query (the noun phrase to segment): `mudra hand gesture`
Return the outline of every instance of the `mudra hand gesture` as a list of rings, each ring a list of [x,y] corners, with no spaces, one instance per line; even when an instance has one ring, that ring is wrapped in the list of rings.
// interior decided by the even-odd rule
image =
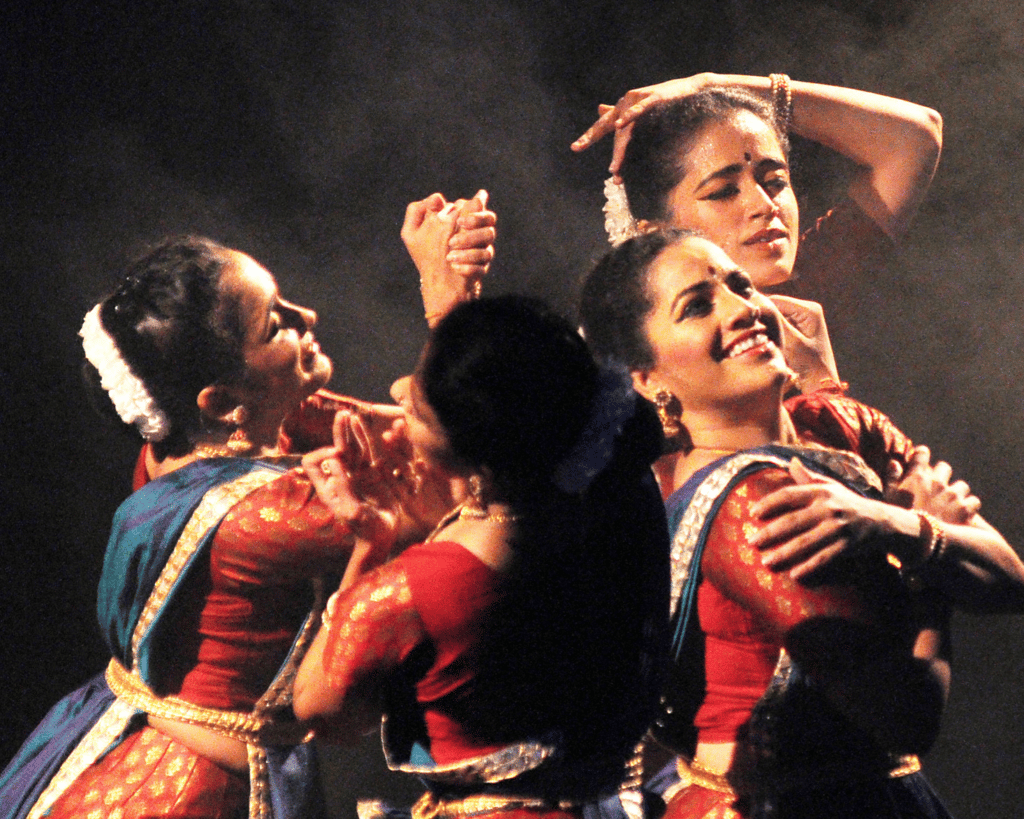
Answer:
[[[411,203],[407,208],[401,236],[418,269],[426,319],[431,328],[457,304],[479,296],[483,280],[494,256],[494,243],[496,235],[496,213],[487,209],[487,191],[479,190],[472,199],[449,202],[438,192],[425,199]]]
[[[707,72],[693,76],[664,82],[631,90],[625,93],[615,105],[598,105],[599,118],[571,146],[573,151],[579,152],[585,150],[608,134],[614,133],[613,154],[609,169],[617,181],[621,181],[618,175],[632,131],[633,123],[645,112],[662,103],[687,97],[717,83],[715,75]]]
[[[318,449],[304,456],[302,466],[319,496],[338,521],[346,524],[365,552],[372,552],[383,560],[397,539],[402,505],[413,494],[413,484],[395,479],[401,468],[389,466],[394,459],[383,457],[377,451],[385,439],[371,437],[362,418],[348,410],[336,414],[333,428],[334,446]]]

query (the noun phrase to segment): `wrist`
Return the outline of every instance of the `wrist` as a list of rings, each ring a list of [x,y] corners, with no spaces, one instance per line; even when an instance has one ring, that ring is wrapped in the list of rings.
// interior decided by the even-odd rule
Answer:
[[[904,559],[901,558],[901,567],[904,572],[915,572],[940,560],[945,549],[946,541],[946,534],[943,524],[933,515],[923,510],[913,508],[911,512],[917,517],[918,525],[918,535],[914,542],[914,551]]]

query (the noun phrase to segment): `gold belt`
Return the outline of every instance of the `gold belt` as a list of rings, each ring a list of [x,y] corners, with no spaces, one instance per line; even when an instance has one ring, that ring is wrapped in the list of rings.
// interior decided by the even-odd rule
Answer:
[[[427,790],[412,807],[412,819],[464,819],[485,814],[517,810],[572,810],[578,808],[579,804],[575,802],[561,802],[553,803],[537,798],[481,794],[453,800],[439,798]]]
[[[688,761],[680,756],[677,760],[677,769],[680,779],[680,783],[672,788],[673,794],[691,785],[695,785],[711,791],[736,795],[736,791],[729,782],[725,772],[717,772],[704,767],[698,763]],[[892,758],[886,776],[891,779],[918,773],[921,769],[920,759],[915,755],[905,755]],[[838,769],[829,773],[818,772],[819,776],[814,778],[827,779],[834,775],[837,779],[842,779],[843,769]]]
[[[139,676],[129,671],[116,659],[111,659],[106,672],[106,681],[117,698],[146,713],[155,716],[204,727],[222,735],[250,744],[259,743],[260,733],[267,720],[251,713],[222,710],[203,707],[172,696],[158,697]]]

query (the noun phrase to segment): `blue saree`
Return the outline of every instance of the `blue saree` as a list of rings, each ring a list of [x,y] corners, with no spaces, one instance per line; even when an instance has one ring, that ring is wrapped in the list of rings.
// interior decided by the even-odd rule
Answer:
[[[102,632],[113,658],[151,688],[159,683],[155,648],[163,636],[167,613],[210,543],[223,516],[244,496],[280,476],[280,467],[245,459],[217,458],[197,461],[148,484],[129,497],[115,513],[99,586],[98,615]],[[0,776],[0,818],[7,819],[41,815],[84,768],[99,759],[144,724],[144,713],[116,697],[102,672],[57,703],[36,728]],[[277,819],[322,815],[314,746],[304,744],[263,748],[267,774],[250,782],[250,812]]]

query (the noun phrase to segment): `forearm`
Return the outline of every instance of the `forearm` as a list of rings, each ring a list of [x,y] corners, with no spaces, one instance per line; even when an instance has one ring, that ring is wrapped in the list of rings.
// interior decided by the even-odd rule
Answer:
[[[893,239],[902,235],[927,191],[939,160],[942,142],[942,118],[936,111],[907,101],[859,90],[795,81],[791,83],[793,104],[790,131],[824,145],[855,162],[859,168],[849,188],[850,197]]]
[[[940,553],[923,565],[917,575],[924,584],[938,588],[947,594],[958,608],[977,613],[1024,613],[1024,562],[1000,534],[977,515],[970,525],[942,524],[944,541]]]
[[[935,110],[908,101],[860,90],[791,80],[792,107],[789,131],[826,146],[853,161],[860,168],[849,188],[850,197],[892,238],[898,238],[906,229],[929,186],[940,156],[942,141],[942,118]],[[701,76],[705,84],[745,88],[771,102],[771,80],[766,76],[705,74]]]

